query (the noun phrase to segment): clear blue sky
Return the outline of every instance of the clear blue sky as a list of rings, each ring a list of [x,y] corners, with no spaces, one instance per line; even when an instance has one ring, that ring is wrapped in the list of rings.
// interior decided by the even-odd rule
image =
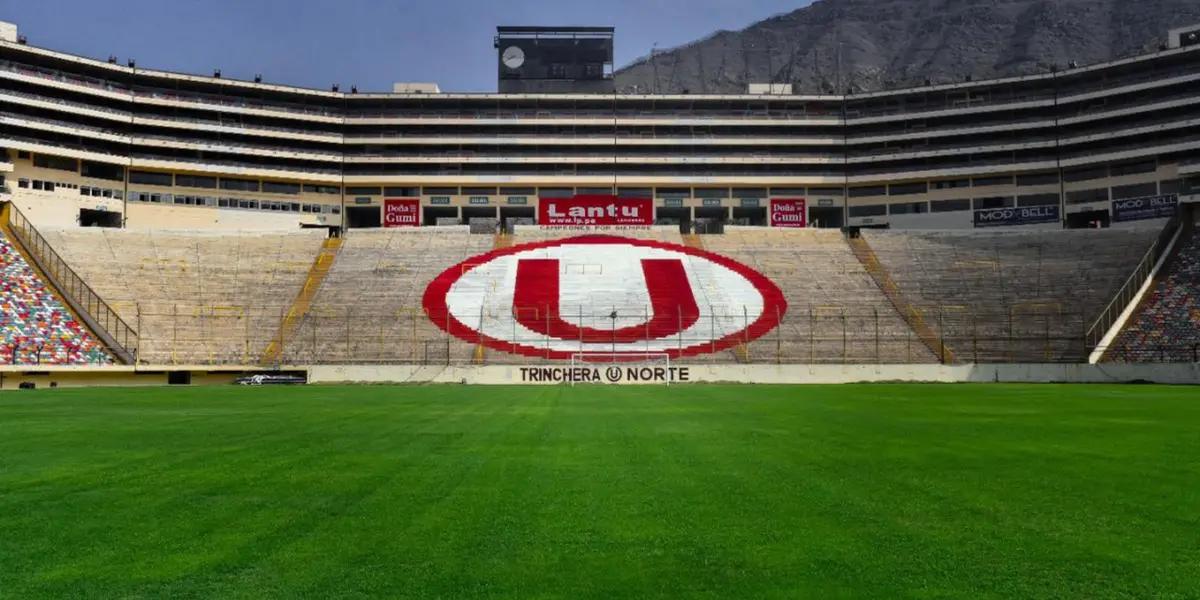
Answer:
[[[719,29],[740,29],[760,19],[808,5],[811,0],[207,0],[0,0],[0,20],[14,22],[33,45],[102,59],[114,53],[123,61],[131,56],[143,67],[206,74],[219,67],[227,77],[250,78],[261,71],[269,82],[324,88],[335,82],[347,89],[354,83],[363,91],[390,91],[393,81],[435,81],[448,91],[495,91],[493,36],[496,25],[593,25],[617,27],[617,68],[648,52],[656,42],[660,49],[685,43]]]

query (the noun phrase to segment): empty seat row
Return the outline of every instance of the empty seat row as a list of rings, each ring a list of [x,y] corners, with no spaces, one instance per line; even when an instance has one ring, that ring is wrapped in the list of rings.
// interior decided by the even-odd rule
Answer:
[[[863,231],[863,236],[899,289],[902,297],[940,337],[958,360],[968,362],[1048,362],[1085,360],[1090,351],[1085,341],[1087,331],[1155,241],[1157,229],[1027,232],[921,232]]]
[[[48,229],[42,233],[63,258],[126,322],[139,331],[139,361],[156,364],[255,364],[279,329],[281,320],[302,287],[326,234],[321,231],[286,233],[219,233],[184,231],[138,231],[103,229]]]
[[[431,280],[450,267],[493,248],[496,239],[490,235],[471,234],[467,226],[449,226],[365,231],[356,231],[346,238],[333,267],[313,299],[309,310],[292,337],[285,341],[283,361],[295,364],[318,363],[339,363],[464,362],[473,358],[474,346],[450,336],[433,324],[423,311],[422,294]]]

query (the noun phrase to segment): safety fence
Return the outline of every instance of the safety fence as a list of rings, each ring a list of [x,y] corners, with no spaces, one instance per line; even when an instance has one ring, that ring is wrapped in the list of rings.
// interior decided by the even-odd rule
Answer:
[[[930,349],[892,309],[875,307],[793,306],[776,314],[762,315],[760,309],[709,306],[695,312],[649,307],[524,307],[507,311],[481,311],[457,318],[444,311],[433,315],[423,308],[375,309],[367,307],[319,308],[309,311],[283,342],[280,355],[269,359],[269,366],[289,364],[514,364],[566,360],[579,353],[668,353],[691,362],[716,363],[899,364],[951,362],[964,363],[1082,363],[1091,351],[1085,332],[1093,318],[1053,305],[1006,310],[947,306],[921,312],[925,322],[938,333],[941,347]],[[285,317],[287,307],[174,306],[132,307],[141,333],[139,363],[172,365],[261,364]]]

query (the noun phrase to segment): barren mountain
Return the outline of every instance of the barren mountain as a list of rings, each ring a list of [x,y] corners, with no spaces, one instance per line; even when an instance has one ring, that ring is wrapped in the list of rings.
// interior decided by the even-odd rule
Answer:
[[[797,93],[828,93],[838,90],[866,91],[923,84],[927,78],[936,83],[1036,73],[1073,62],[1085,65],[1156,49],[1166,41],[1168,29],[1200,22],[1200,0],[820,0],[807,7],[764,20],[739,31],[721,31],[687,45],[642,58],[616,73],[617,87],[624,92],[661,93],[745,93],[748,83],[792,83]]]

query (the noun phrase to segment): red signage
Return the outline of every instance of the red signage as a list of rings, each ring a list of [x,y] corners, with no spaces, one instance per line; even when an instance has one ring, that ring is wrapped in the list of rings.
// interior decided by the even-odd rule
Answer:
[[[802,228],[807,227],[806,206],[806,200],[802,198],[771,198],[770,203],[770,227],[779,227]]]
[[[652,226],[654,219],[653,200],[648,198],[618,198],[614,196],[598,195],[578,195],[572,198],[540,198],[537,223],[546,226]]]
[[[384,227],[415,227],[420,225],[420,208],[418,199],[405,199],[389,198],[384,200]]]

